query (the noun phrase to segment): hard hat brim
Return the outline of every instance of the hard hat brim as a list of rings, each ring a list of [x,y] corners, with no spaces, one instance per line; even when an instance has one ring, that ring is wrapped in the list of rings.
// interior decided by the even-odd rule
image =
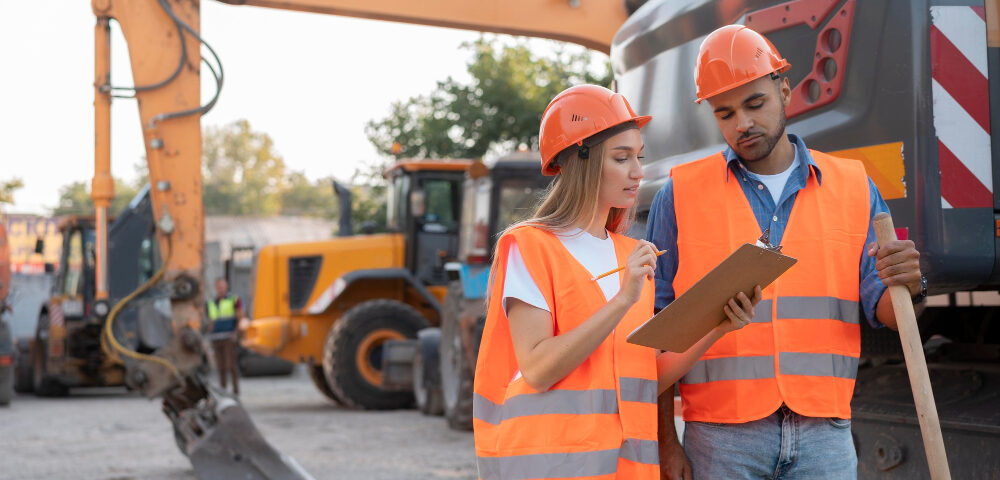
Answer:
[[[785,61],[783,66],[778,69],[756,76],[748,78],[715,90],[715,91],[705,94],[696,98],[695,103],[699,104],[703,101],[722,93],[742,86],[757,80],[763,77],[776,73],[783,73],[788,71],[792,66]]]

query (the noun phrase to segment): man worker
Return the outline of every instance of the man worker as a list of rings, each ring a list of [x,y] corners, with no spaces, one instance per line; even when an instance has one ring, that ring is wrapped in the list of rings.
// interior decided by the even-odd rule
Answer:
[[[696,61],[697,102],[707,101],[728,147],[721,153],[672,168],[670,180],[655,195],[647,226],[647,239],[666,252],[656,263],[656,309],[665,307],[743,243],[753,243],[762,236],[799,261],[765,291],[751,324],[718,340],[679,382],[685,428],[682,452],[673,425],[673,388],[661,396],[660,441],[662,476],[669,479],[857,478],[857,458],[850,430],[850,407],[860,354],[860,321],[896,329],[896,322],[886,285],[906,285],[917,305],[926,297],[926,282],[919,269],[919,255],[912,241],[894,241],[878,247],[871,222],[875,214],[889,210],[860,162],[809,150],[800,137],[784,132],[791,91],[787,78],[780,76],[791,67],[766,38],[745,26],[729,25],[712,32],[703,42]]]
[[[229,292],[229,286],[226,278],[220,277],[215,280],[214,286],[216,297],[207,299],[206,305],[209,319],[208,333],[219,374],[220,384],[224,390],[227,385],[227,374],[232,376],[233,394],[239,394],[238,381],[237,347],[238,337],[238,322],[245,317],[244,311],[240,298],[236,295]]]

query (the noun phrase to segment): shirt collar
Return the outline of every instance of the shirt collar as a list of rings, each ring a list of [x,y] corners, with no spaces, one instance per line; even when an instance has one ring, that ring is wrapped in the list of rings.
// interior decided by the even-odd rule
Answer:
[[[792,163],[808,167],[800,170],[802,177],[802,185],[805,185],[811,171],[816,177],[818,185],[822,186],[822,174],[801,138],[793,134],[787,134],[788,138],[794,147],[795,151],[795,158]],[[742,171],[747,173],[747,171],[732,148],[727,146],[723,153],[728,167],[726,170],[726,180],[728,183],[730,170],[735,174]]]

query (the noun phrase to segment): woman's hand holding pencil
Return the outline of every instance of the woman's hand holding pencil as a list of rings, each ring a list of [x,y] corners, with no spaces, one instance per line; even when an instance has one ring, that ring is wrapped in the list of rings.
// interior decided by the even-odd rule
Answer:
[[[618,269],[607,273],[594,279],[609,275],[619,271],[624,271],[620,290],[611,301],[621,304],[627,308],[638,301],[646,284],[646,280],[653,279],[656,257],[663,252],[657,252],[655,245],[645,240],[640,240],[627,259],[624,265]]]
[[[625,266],[621,266],[617,268],[604,273],[598,276],[592,278],[592,281],[595,281],[616,273],[620,272],[626,268]],[[662,250],[655,252],[656,258],[663,254],[667,252],[667,250]]]

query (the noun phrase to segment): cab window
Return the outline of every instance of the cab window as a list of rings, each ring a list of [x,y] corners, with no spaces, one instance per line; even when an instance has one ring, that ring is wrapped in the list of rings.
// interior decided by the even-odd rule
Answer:
[[[449,232],[457,230],[457,185],[455,181],[443,179],[427,179],[422,182],[423,198],[423,214],[417,219],[423,226],[425,231],[434,231]],[[420,212],[418,208],[414,205],[414,212]]]
[[[409,175],[396,175],[390,182],[387,198],[387,209],[386,226],[389,231],[398,231],[402,229],[403,219],[405,218],[406,194],[409,190]]]
[[[76,229],[71,235],[66,247],[68,250],[66,256],[66,264],[64,272],[63,294],[68,297],[76,296],[82,293],[82,286],[84,269],[83,240],[82,232]]]

